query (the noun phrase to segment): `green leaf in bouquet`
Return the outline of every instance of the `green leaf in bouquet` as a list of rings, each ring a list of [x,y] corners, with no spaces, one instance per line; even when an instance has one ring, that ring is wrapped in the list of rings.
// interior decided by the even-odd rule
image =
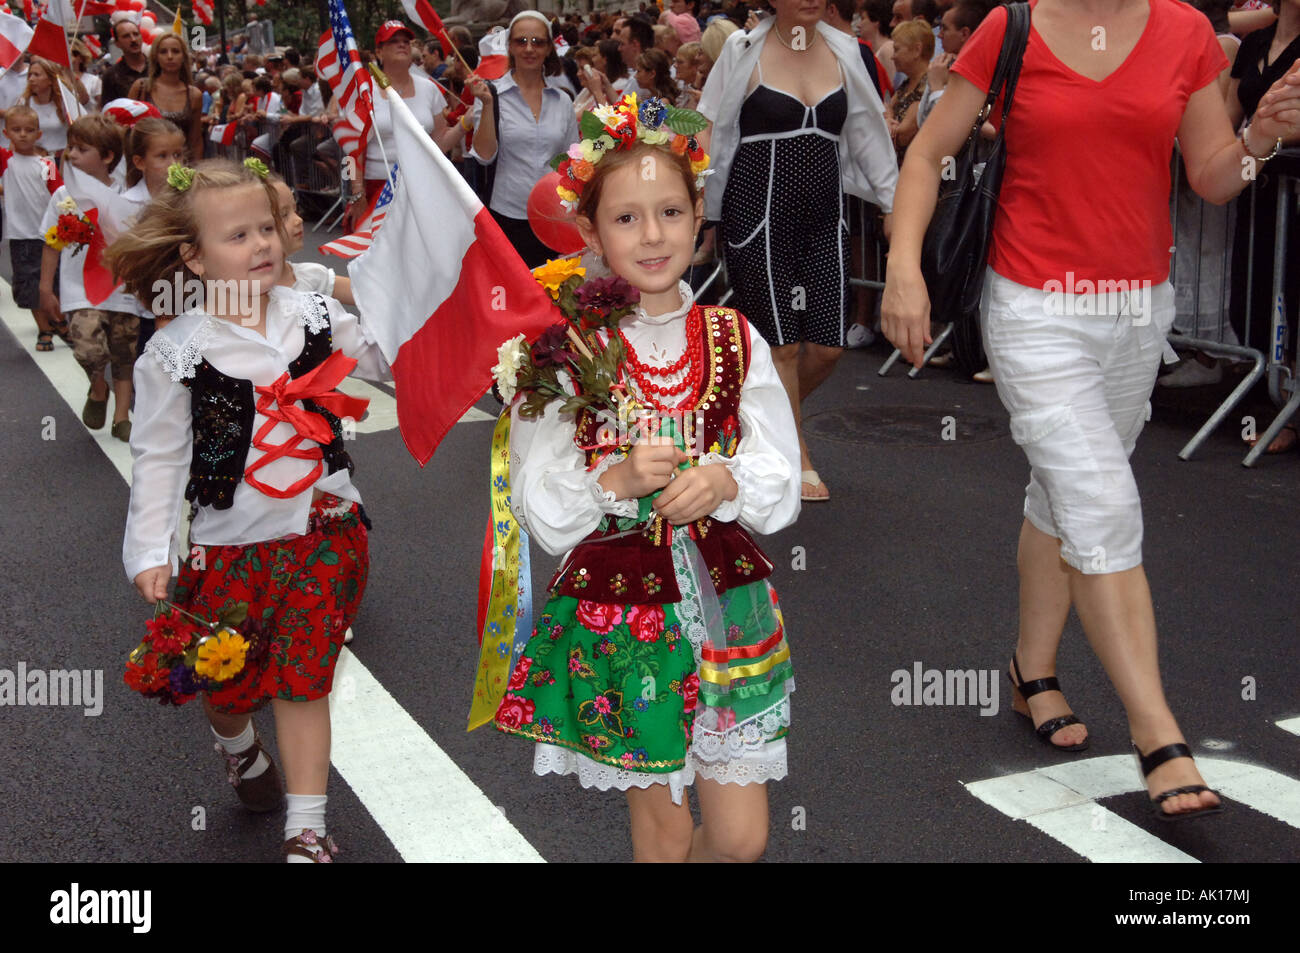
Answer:
[[[231,627],[237,627],[245,621],[248,615],[248,604],[244,602],[240,602],[231,608],[226,610],[219,614],[218,620],[221,625]]]
[[[561,407],[561,414],[567,415],[571,414],[575,415],[581,411],[588,405],[589,401],[585,396],[578,395],[567,399]]]
[[[605,134],[605,127],[603,122],[595,116],[593,112],[588,111],[583,113],[579,126],[580,136],[584,139],[595,139]]]
[[[558,171],[558,167],[562,161],[567,158],[567,153],[560,153],[549,159],[548,165],[552,171]]]
[[[683,135],[692,136],[704,130],[708,125],[707,121],[702,115],[694,111],[681,109],[670,105],[667,109],[667,115],[665,123],[671,131]]]

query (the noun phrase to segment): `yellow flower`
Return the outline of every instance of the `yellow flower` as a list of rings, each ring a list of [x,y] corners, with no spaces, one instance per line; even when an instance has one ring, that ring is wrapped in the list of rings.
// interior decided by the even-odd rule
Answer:
[[[66,243],[62,242],[58,237],[58,228],[56,224],[50,228],[45,234],[44,239],[46,244],[58,250],[62,250]]]
[[[578,197],[577,193],[563,186],[557,186],[557,193],[562,200],[576,203]]]
[[[614,139],[607,135],[602,135],[593,139],[584,139],[579,143],[583,159],[593,164],[599,161],[605,153],[614,149],[615,145]]]
[[[537,281],[544,286],[553,298],[558,298],[558,292],[561,285],[569,278],[574,275],[585,276],[585,269],[579,263],[579,258],[563,258],[556,260],[548,260],[546,264],[533,270],[533,274]]]
[[[248,645],[244,638],[235,631],[227,628],[222,628],[214,635],[203,640],[199,646],[195,666],[196,673],[204,677],[217,681],[226,681],[243,670]]]
[[[707,157],[703,159],[694,161],[690,163],[692,173],[696,174],[697,176],[708,167],[709,162]]]

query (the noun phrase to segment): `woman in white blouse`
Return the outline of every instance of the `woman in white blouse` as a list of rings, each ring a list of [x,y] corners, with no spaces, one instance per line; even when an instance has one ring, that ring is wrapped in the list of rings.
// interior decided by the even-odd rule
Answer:
[[[551,171],[548,162],[580,137],[568,94],[546,82],[545,69],[548,59],[556,56],[550,23],[541,13],[529,10],[516,15],[509,26],[509,71],[492,86],[479,77],[472,80],[469,87],[478,101],[472,155],[488,169],[488,209],[528,266],[535,267],[557,255],[536,237],[527,218],[527,200],[536,183]]]
[[[462,134],[456,126],[449,128],[444,116],[447,103],[436,83],[411,71],[413,31],[400,20],[389,20],[382,24],[376,34],[375,45],[379,66],[395,89],[407,103],[416,120],[444,152],[449,151]],[[390,111],[386,98],[377,94],[374,98],[372,130],[365,148],[363,182],[354,176],[350,178],[350,202],[344,222],[344,231],[350,231],[373,199],[382,189],[392,165],[396,160],[396,148]]]
[[[61,67],[43,57],[33,56],[28,67],[26,91],[19,101],[29,106],[37,113],[41,134],[38,146],[59,161],[67,143],[67,129],[74,117],[68,116],[67,105],[60,88]]]

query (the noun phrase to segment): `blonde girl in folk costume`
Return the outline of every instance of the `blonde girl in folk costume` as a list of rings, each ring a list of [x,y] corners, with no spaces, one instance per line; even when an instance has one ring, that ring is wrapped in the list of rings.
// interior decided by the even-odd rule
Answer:
[[[155,335],[137,361],[132,491],[123,554],[127,575],[150,604],[164,598],[178,559],[178,529],[184,500],[194,504],[189,556],[181,567],[172,604],[209,622],[242,603],[249,617],[238,628],[252,642],[242,666],[213,690],[198,684],[228,779],[242,803],[254,812],[274,810],[287,800],[283,853],[290,862],[331,862],[338,851],[324,824],[330,755],[329,692],[345,633],[359,606],[368,575],[368,530],[342,438],[342,420],[359,418],[366,405],[333,390],[345,374],[387,380],[390,370],[370,336],[334,299],[279,286],[285,237],[264,165],[211,160],[192,168],[172,165],[165,189],[148,204],[130,231],[107,250],[105,261],[137,299],[153,301],[160,283],[184,282],[186,305],[194,301]],[[168,685],[157,684],[154,670],[127,664],[127,682],[145,694],[183,702],[197,690],[180,666],[172,667]],[[285,782],[254,732],[250,714],[271,701]]]
[[[765,850],[768,827],[767,781],[785,777],[792,669],[775,592],[766,579],[773,568],[749,534],[775,532],[793,523],[800,508],[798,444],[790,406],[762,337],[733,309],[697,305],[684,275],[703,219],[699,180],[708,159],[689,134],[704,127],[703,116],[632,96],[583,116],[583,134],[559,164],[561,196],[576,207],[581,235],[616,277],[578,282],[573,262],[552,262],[535,272],[561,303],[579,301],[584,325],[609,323],[580,335],[559,324],[528,351],[510,414],[510,508],[535,540],[555,556],[568,551],[495,716],[497,728],[535,741],[534,771],[576,775],[582,786],[626,791],[635,860],[756,860]],[[623,405],[623,414],[599,413],[598,400],[571,414],[532,374],[585,350],[598,358],[612,349],[616,378],[604,406]],[[554,377],[567,398],[590,380],[580,369]],[[696,830],[683,788],[695,783],[704,824]],[[510,398],[515,374],[498,373]]]

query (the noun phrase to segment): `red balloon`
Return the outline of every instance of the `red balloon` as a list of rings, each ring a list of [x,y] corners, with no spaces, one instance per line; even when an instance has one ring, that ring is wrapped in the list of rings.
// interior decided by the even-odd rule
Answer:
[[[544,245],[561,254],[567,254],[579,251],[586,247],[575,223],[575,215],[565,210],[556,189],[562,180],[559,173],[553,171],[545,176],[533,187],[527,202],[527,215],[534,234]]]

